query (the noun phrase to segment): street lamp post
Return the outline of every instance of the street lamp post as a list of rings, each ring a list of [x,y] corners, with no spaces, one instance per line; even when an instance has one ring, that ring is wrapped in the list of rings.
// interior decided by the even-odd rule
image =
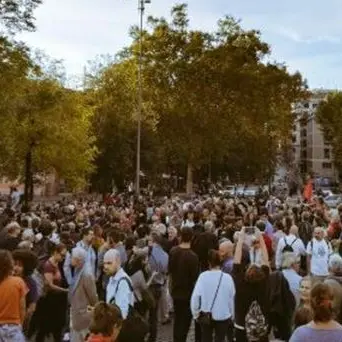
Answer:
[[[142,88],[142,59],[143,49],[142,45],[143,41],[143,20],[145,8],[145,4],[151,3],[151,0],[138,0],[138,9],[140,21],[139,28],[139,48],[138,71],[138,107],[137,111],[138,116],[137,139],[137,147],[136,170],[136,194],[139,195],[140,193],[140,171],[141,141],[141,132],[142,110],[143,99]]]

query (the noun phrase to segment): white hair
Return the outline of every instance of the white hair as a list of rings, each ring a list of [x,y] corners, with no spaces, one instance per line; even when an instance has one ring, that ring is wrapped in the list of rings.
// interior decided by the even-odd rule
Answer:
[[[87,257],[87,253],[85,249],[80,247],[76,247],[72,249],[72,254],[71,252],[72,257],[77,259],[81,261],[83,263],[85,263]]]
[[[329,267],[332,273],[338,273],[338,274],[342,273],[342,257],[338,254],[334,253],[336,254],[331,255],[330,259],[329,260]]]
[[[7,232],[19,229],[21,229],[21,228],[18,222],[14,221],[11,222],[7,225],[5,229],[6,231]]]
[[[282,268],[284,269],[288,269],[292,267],[295,264],[300,261],[299,257],[293,252],[284,252],[282,256]]]
[[[35,235],[32,229],[25,229],[23,233],[22,234],[22,240],[25,241],[34,241]]]
[[[204,231],[207,232],[213,232],[215,227],[213,222],[211,221],[206,221],[204,225]]]
[[[104,260],[118,261],[117,260],[121,263],[121,260],[119,251],[115,249],[111,249],[107,251],[104,256]]]

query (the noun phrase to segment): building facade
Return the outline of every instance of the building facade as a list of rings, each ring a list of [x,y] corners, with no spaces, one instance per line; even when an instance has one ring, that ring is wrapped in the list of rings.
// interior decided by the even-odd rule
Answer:
[[[309,99],[296,103],[293,107],[294,120],[292,141],[293,145],[294,158],[295,164],[302,175],[310,173],[314,174],[315,177],[325,178],[335,182],[338,178],[338,175],[333,163],[332,149],[329,143],[325,140],[319,124],[315,121],[315,113],[321,101],[324,101],[329,92],[326,90],[311,91],[313,92]]]

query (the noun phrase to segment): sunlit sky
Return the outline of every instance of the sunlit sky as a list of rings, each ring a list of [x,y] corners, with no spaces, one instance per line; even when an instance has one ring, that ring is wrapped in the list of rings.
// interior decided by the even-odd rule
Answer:
[[[289,0],[283,1],[263,0],[187,0],[191,27],[212,31],[216,26],[217,20],[227,13],[242,20],[242,26],[247,29],[260,29],[264,40],[272,46],[272,59],[285,63],[291,71],[300,71],[307,80],[310,88],[327,88],[331,89],[342,88],[342,0]],[[43,49],[51,57],[64,60],[69,76],[82,75],[85,63],[100,54],[114,54],[131,41],[128,35],[129,26],[138,23],[137,0],[44,0],[44,4],[36,10],[36,32],[23,34],[20,38],[35,48]],[[151,0],[151,4],[147,5],[146,15],[169,17],[170,9],[176,2],[172,0]]]

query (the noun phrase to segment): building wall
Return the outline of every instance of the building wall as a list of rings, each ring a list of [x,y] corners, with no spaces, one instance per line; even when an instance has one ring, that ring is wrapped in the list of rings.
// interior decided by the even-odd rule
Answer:
[[[309,99],[298,103],[293,106],[294,121],[293,130],[293,149],[295,162],[303,175],[309,172],[313,172],[316,176],[333,178],[332,179],[337,180],[337,174],[333,164],[331,146],[324,141],[324,138],[320,127],[315,120],[315,112],[320,102],[323,101],[328,93],[328,91],[318,91],[313,93],[312,97]]]

